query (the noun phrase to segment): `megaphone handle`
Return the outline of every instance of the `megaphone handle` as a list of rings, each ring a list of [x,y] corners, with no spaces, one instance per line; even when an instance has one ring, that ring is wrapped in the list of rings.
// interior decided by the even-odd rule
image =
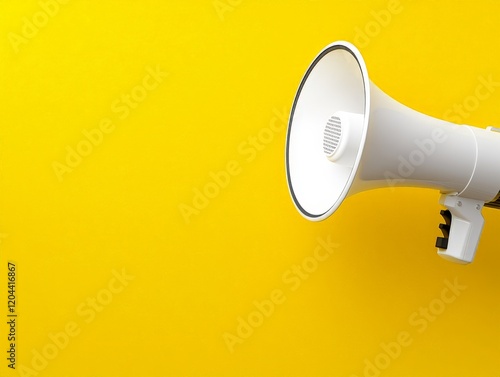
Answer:
[[[463,264],[470,263],[474,258],[475,253],[481,234],[484,223],[484,219],[481,212],[484,202],[455,195],[449,195],[443,194],[440,199],[440,203],[446,207],[447,211],[441,211],[441,214],[445,220],[445,224],[440,224],[440,228],[443,232],[443,237],[438,237],[436,244],[440,256],[448,260]]]

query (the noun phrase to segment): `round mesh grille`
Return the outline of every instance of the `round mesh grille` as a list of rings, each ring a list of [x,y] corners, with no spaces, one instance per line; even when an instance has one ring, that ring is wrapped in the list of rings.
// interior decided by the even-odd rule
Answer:
[[[336,150],[339,144],[342,135],[341,130],[341,122],[340,118],[336,116],[332,116],[327,122],[324,132],[323,147],[324,152],[327,156],[331,156]]]

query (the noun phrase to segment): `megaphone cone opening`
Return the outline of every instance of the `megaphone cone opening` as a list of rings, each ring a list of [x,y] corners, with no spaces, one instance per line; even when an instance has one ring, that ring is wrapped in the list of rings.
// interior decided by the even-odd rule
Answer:
[[[290,116],[286,142],[286,169],[289,191],[296,207],[303,216],[310,220],[318,221],[326,218],[338,208],[347,195],[352,184],[361,159],[362,150],[366,139],[370,101],[370,83],[364,61],[358,49],[348,42],[340,41],[327,46],[314,60],[303,77],[296,94]],[[329,123],[333,117],[337,117],[341,123],[341,134],[338,140],[325,133]]]

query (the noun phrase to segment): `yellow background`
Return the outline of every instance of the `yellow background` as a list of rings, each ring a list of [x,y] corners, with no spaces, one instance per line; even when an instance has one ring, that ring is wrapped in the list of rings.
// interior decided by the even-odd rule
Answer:
[[[335,215],[322,223],[307,222],[296,212],[287,190],[284,169],[285,127],[276,115],[289,110],[299,81],[314,56],[327,44],[336,40],[360,41],[371,79],[392,97],[413,108],[439,118],[474,95],[482,77],[500,81],[500,3],[493,1],[401,1],[387,19],[390,1],[243,1],[117,0],[99,1],[71,0],[46,20],[38,14],[39,31],[15,49],[12,33],[21,36],[23,25],[44,9],[39,1],[0,1],[0,236],[1,322],[6,322],[8,260],[17,264],[17,371],[11,371],[0,357],[0,376],[29,375],[18,371],[22,364],[40,376],[363,376],[500,376],[500,256],[498,252],[500,212],[485,208],[486,225],[474,263],[463,267],[438,258],[434,246],[440,220],[437,191],[401,188],[371,191],[349,198]],[[64,164],[68,147],[75,148],[84,138],[82,131],[94,129],[108,117],[116,127],[60,182],[53,168],[54,160]],[[238,318],[247,319],[277,289],[286,299],[243,341],[229,348],[223,334],[237,335]],[[122,96],[140,87],[150,67],[169,74],[124,120],[112,107]],[[293,291],[282,274],[310,259],[320,237],[340,246]],[[438,305],[446,280],[468,287],[421,332],[408,319],[422,308]],[[204,190],[230,162],[238,165],[225,188],[220,188],[196,214],[183,217],[179,205],[192,206],[196,190]],[[481,127],[500,124],[500,90],[470,110],[463,122]],[[89,323],[78,309],[93,297],[104,296],[121,271],[134,276]],[[33,358],[71,323],[81,330],[40,370],[33,369]],[[378,372],[366,372],[366,365],[383,359],[381,344],[394,342],[402,331],[410,334],[412,342]],[[258,150],[248,151],[250,137],[268,137]],[[7,354],[7,324],[0,333],[0,354]],[[371,34],[363,41],[360,32]]]

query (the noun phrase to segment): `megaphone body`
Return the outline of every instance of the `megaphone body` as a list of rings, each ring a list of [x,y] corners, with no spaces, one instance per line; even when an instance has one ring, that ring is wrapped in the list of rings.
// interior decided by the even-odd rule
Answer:
[[[335,212],[345,198],[369,189],[400,186],[438,189],[442,194],[440,203],[448,209],[441,212],[445,221],[440,227],[443,233],[436,243],[438,254],[447,259],[460,263],[468,263],[473,260],[484,222],[481,212],[484,205],[495,208],[500,207],[500,130],[492,127],[485,129],[455,124],[425,115],[409,108],[392,99],[370,81],[364,61],[359,51],[348,42],[335,42],[327,47],[315,58],[303,78],[296,95],[289,121],[286,144],[286,168],[289,191],[296,207],[303,216],[312,221],[323,220]]]

